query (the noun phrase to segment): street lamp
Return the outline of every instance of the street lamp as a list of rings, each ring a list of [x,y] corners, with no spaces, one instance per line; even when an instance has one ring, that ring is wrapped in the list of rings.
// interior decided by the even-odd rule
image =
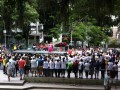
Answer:
[[[5,39],[5,49],[6,47],[6,32],[7,34],[6,30],[3,30],[4,35]]]

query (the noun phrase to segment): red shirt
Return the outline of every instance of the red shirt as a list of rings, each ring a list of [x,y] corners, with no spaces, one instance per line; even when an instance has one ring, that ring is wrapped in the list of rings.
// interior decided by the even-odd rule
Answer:
[[[25,60],[19,60],[18,63],[18,67],[20,68],[24,68],[24,67],[26,64]]]

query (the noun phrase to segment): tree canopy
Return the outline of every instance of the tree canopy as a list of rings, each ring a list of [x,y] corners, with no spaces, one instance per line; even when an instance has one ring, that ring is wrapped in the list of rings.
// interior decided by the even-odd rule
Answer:
[[[29,26],[31,22],[34,22],[38,21],[44,25],[44,29],[43,32],[47,35],[53,35],[54,33],[54,37],[58,38],[58,36],[57,34],[61,33],[60,29],[61,27],[62,33],[71,33],[71,29],[73,33],[73,40],[79,40],[83,41],[86,40],[86,36],[89,37],[90,37],[91,41],[89,41],[90,43],[94,43],[92,41],[102,41],[102,40],[105,36],[105,34],[111,36],[112,34],[110,27],[114,25],[118,25],[120,21],[120,1],[118,0],[0,0],[0,14],[1,18],[0,25],[0,35],[2,35],[3,29],[6,29],[8,34],[11,34],[11,29],[16,27],[22,29],[23,31],[22,35],[26,40],[27,41],[29,33],[30,28]],[[118,18],[114,19],[113,21],[111,17],[113,15]],[[92,23],[89,27],[88,23]],[[98,44],[98,42],[96,42],[93,44]],[[87,32],[85,31],[88,30]],[[100,37],[102,38],[97,38]]]

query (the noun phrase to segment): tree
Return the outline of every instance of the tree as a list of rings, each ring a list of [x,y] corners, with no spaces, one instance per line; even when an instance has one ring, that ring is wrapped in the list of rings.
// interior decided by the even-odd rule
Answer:
[[[22,36],[20,34],[16,34],[15,37],[15,38],[18,42],[19,45],[19,41],[22,40]]]
[[[104,39],[106,39],[106,35],[102,32],[100,27],[96,26],[90,26],[87,33],[89,38],[88,41],[88,43],[94,46],[99,46]]]
[[[39,0],[37,1],[38,5],[37,10],[39,14],[39,17],[40,23],[44,24],[44,34],[48,35],[52,33],[51,32],[50,29],[54,27],[58,24],[58,20],[59,20],[57,17],[57,16],[59,12],[58,11],[58,5],[56,1],[57,0],[48,0],[50,1],[43,0]]]
[[[86,40],[86,34],[87,36],[86,31],[86,25],[85,24],[81,22],[78,22],[73,24],[72,33],[71,32],[72,35],[75,46],[76,46],[76,41],[81,41],[82,42],[82,46],[83,46],[83,42]]]
[[[72,35],[73,39],[75,42],[78,41],[83,41],[81,42],[87,41],[88,43],[89,44],[95,46],[99,46],[101,42],[105,39],[107,39],[107,36],[101,31],[101,27],[97,26],[94,25],[93,22],[88,22],[86,23],[82,22],[78,22],[73,25],[73,29],[72,33],[73,31]]]
[[[27,42],[28,41],[30,29],[30,23],[32,22],[37,23],[35,22],[40,20],[38,18],[39,16],[39,15],[36,9],[34,9],[36,8],[32,6],[27,2],[26,1],[25,6],[24,17],[23,30],[23,36],[26,40]],[[27,44],[27,43],[26,41],[26,46]]]
[[[58,40],[60,33],[61,35],[60,25],[56,25],[55,27],[50,29],[51,35],[51,37],[57,38]]]

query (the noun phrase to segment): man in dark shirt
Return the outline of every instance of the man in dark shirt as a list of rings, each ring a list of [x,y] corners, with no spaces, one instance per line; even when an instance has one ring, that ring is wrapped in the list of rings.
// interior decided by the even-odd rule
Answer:
[[[105,71],[106,67],[105,69],[106,66],[105,59],[103,59],[100,66],[101,70],[101,79],[104,79]]]

